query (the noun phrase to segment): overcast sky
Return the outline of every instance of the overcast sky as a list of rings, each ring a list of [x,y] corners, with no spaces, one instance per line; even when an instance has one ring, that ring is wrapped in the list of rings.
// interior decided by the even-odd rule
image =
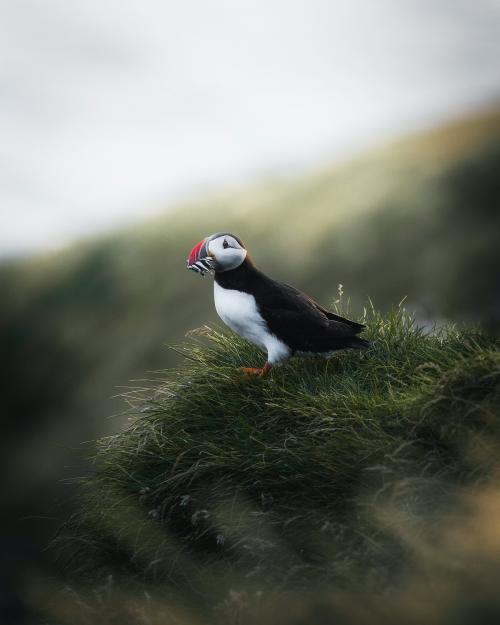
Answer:
[[[481,106],[500,96],[500,4],[499,0],[184,0],[177,2],[166,0],[0,0],[0,256],[57,247],[80,236],[114,227],[169,206],[178,199],[203,190],[339,160],[374,143],[434,124]]]

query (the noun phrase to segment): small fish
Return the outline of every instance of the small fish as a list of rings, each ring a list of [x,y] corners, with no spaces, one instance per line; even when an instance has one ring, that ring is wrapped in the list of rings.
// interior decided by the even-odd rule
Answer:
[[[203,276],[208,273],[214,269],[214,260],[210,257],[206,257],[196,261],[196,262],[190,265],[188,260],[187,268],[191,270],[201,274]]]

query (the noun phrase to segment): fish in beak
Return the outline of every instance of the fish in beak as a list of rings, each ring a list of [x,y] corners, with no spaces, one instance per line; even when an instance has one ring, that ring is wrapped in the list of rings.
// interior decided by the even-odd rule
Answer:
[[[190,252],[187,261],[187,269],[192,270],[198,273],[202,276],[214,269],[215,265],[215,260],[212,255],[208,251],[208,246],[209,238],[207,237],[198,243]]]

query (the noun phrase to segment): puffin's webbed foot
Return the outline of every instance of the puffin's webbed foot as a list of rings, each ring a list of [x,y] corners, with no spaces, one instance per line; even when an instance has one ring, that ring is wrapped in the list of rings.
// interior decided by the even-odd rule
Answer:
[[[245,375],[249,377],[251,376],[255,376],[264,377],[270,371],[271,367],[271,366],[267,361],[263,368],[259,368],[243,367],[241,369]]]

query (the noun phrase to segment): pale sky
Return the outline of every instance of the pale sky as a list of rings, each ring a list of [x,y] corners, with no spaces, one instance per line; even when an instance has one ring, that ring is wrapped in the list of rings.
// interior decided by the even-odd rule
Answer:
[[[0,255],[19,254],[57,247],[77,238],[131,222],[204,190],[244,183],[266,175],[283,174],[339,161],[369,146],[473,110],[500,97],[500,2],[496,0],[186,0],[175,2],[166,0],[0,0]]]

